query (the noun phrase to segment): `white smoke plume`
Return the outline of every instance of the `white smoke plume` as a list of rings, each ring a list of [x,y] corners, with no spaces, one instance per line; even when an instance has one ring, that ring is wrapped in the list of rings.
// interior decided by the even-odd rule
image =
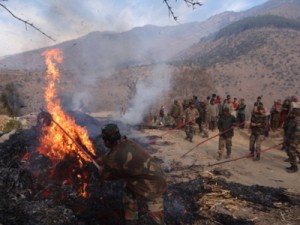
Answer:
[[[156,103],[159,103],[161,97],[165,94],[167,94],[170,87],[170,78],[171,80],[170,69],[165,65],[161,65],[154,70],[145,80],[139,80],[137,83],[137,90],[136,94],[133,99],[129,102],[130,107],[122,118],[122,121],[131,125],[135,125],[142,122],[145,115],[148,113],[151,106]]]

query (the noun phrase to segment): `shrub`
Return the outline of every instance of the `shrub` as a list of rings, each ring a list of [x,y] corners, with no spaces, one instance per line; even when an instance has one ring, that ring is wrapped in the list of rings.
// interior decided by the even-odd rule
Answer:
[[[20,110],[21,104],[21,102],[19,94],[16,87],[13,83],[10,83],[6,85],[3,92],[1,96],[1,100],[3,104],[3,105],[7,110],[9,115],[13,117],[19,116],[18,115]]]
[[[20,129],[22,126],[20,121],[13,119],[12,119],[8,121],[5,125],[3,129],[3,132],[9,132],[16,129]]]

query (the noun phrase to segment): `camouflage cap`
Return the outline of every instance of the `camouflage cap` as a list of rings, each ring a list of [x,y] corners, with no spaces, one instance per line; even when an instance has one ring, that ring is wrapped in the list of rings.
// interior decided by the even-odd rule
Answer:
[[[102,137],[106,138],[114,136],[117,133],[119,133],[119,129],[117,125],[115,124],[108,124],[104,126],[101,130],[102,134],[101,133]]]

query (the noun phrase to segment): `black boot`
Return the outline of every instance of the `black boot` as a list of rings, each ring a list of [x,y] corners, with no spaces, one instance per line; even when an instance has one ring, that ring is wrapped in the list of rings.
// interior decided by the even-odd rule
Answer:
[[[260,154],[257,154],[256,157],[253,158],[253,161],[259,161],[260,159]]]
[[[250,158],[254,157],[254,152],[252,151],[250,151],[249,157],[252,157]]]
[[[288,167],[286,168],[287,172],[292,173],[297,172],[298,171],[298,167],[293,165],[290,167]]]

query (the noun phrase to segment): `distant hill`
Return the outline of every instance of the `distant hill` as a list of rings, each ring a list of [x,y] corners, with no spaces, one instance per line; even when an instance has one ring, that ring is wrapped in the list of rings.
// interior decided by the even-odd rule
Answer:
[[[286,96],[299,95],[300,81],[299,73],[300,69],[299,60],[300,62],[300,22],[276,16],[265,15],[243,19],[226,27],[221,30],[213,37],[201,41],[190,48],[177,57],[172,63],[176,65],[197,65],[205,67],[212,74],[214,83],[219,93],[230,93],[238,97],[243,97],[250,101],[254,101],[257,95],[263,95],[267,106],[270,108],[274,100],[279,98],[283,100]]]
[[[85,76],[97,74],[101,70],[109,68],[122,67],[141,65],[149,65],[167,60],[197,42],[202,38],[210,35],[230,24],[246,17],[264,14],[269,14],[282,16],[300,21],[300,14],[299,16],[300,6],[299,1],[287,0],[288,1],[275,0],[271,0],[266,3],[243,12],[227,12],[214,16],[203,22],[198,22],[173,26],[161,27],[149,25],[142,27],[138,27],[128,31],[118,33],[116,32],[100,32],[96,31],[80,38],[64,42],[50,47],[60,48],[64,53],[64,69],[81,76]],[[43,48],[10,56],[0,60],[0,69],[39,70],[44,70],[44,62],[41,54],[45,49]]]

